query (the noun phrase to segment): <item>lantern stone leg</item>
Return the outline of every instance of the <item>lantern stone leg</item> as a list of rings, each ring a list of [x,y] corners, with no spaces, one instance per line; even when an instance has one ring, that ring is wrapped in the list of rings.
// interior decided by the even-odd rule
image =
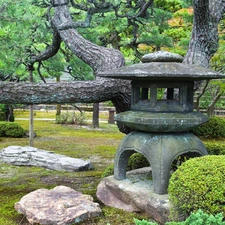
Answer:
[[[170,175],[171,166],[174,160],[180,155],[187,154],[192,157],[206,155],[208,154],[206,149],[200,139],[191,133],[186,132],[184,133],[166,133],[162,134],[141,132],[139,131],[134,131],[126,136],[122,141],[120,145],[117,150],[114,163],[114,178],[118,180],[126,179],[126,171],[129,158],[134,152],[138,152],[142,154],[148,160],[150,164],[152,169],[152,173],[154,192],[157,194],[167,194],[167,191]]]

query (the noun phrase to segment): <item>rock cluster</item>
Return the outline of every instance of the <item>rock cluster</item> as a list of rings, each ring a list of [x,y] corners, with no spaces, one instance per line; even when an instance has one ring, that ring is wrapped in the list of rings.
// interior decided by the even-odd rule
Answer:
[[[93,166],[90,161],[85,160],[81,159],[64,156],[59,154],[55,154],[54,152],[42,150],[40,149],[28,146],[23,147],[19,146],[10,146],[6,148],[5,148],[0,151],[0,160],[7,163],[14,165],[21,166],[35,166],[42,167],[53,170],[66,171],[72,172],[74,171],[78,171],[89,170],[93,169]]]
[[[94,203],[92,197],[88,195],[84,195],[81,193],[76,191],[71,188],[64,186],[58,186],[50,190],[44,189],[39,189],[24,196],[19,202],[15,203],[15,209],[20,213],[25,215],[30,224],[35,224],[50,225],[48,224],[57,225],[69,225],[69,224],[81,222],[89,218],[98,216],[102,213],[98,203]]]

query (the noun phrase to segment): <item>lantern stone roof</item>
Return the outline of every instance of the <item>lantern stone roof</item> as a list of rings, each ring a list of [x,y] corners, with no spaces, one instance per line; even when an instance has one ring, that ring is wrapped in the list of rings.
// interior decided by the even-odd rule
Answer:
[[[142,79],[151,80],[160,80],[158,79],[167,80],[199,80],[214,79],[225,78],[225,75],[223,75],[210,69],[195,65],[190,65],[182,63],[166,62],[152,62],[148,63],[143,63],[135,64],[118,68],[112,70],[101,72],[97,76],[106,77],[120,79],[135,80],[139,79],[144,80]]]
[[[181,63],[183,57],[177,54],[160,51],[159,52],[147,54],[148,55],[143,56],[142,61],[145,63],[141,63],[125,66],[107,71],[99,72],[98,76],[102,77],[106,77],[118,79],[137,80],[177,80],[175,81],[184,80],[199,80],[216,79],[225,78],[225,75],[212,70],[208,68],[205,68],[195,64],[191,65],[183,63]]]

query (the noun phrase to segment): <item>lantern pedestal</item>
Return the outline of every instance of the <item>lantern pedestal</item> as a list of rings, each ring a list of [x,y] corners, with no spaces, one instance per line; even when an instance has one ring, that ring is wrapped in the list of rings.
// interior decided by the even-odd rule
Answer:
[[[192,134],[187,132],[185,133],[150,133],[135,131],[127,135],[122,141],[120,145],[117,150],[114,162],[114,178],[118,180],[126,179],[126,170],[128,162],[130,156],[135,152],[141,153],[150,163],[152,170],[152,174],[154,190],[155,194],[166,194],[170,176],[171,170],[171,165],[176,158],[180,155],[184,154],[190,157],[202,156],[207,154],[207,151],[204,145],[199,138]]]

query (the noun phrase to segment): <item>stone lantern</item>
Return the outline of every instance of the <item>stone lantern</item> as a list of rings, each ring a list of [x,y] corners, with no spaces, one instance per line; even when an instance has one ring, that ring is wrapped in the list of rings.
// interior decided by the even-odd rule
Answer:
[[[125,136],[117,150],[114,162],[114,179],[119,180],[126,179],[126,170],[129,158],[133,153],[138,152],[145,156],[151,165],[154,191],[157,194],[166,194],[169,182],[171,165],[174,160],[179,156],[185,154],[191,157],[206,155],[207,151],[200,139],[188,131],[207,121],[208,117],[199,112],[195,112],[193,108],[194,81],[223,78],[223,75],[209,69],[194,65],[189,65],[181,63],[182,57],[178,55],[165,52],[158,52],[150,54],[144,56],[142,60],[143,63],[130,65],[97,74],[102,77],[108,77],[118,79],[126,79],[131,80],[132,90],[130,111],[121,112],[114,117],[116,121],[130,128],[134,131]],[[164,96],[158,94],[165,90]]]

